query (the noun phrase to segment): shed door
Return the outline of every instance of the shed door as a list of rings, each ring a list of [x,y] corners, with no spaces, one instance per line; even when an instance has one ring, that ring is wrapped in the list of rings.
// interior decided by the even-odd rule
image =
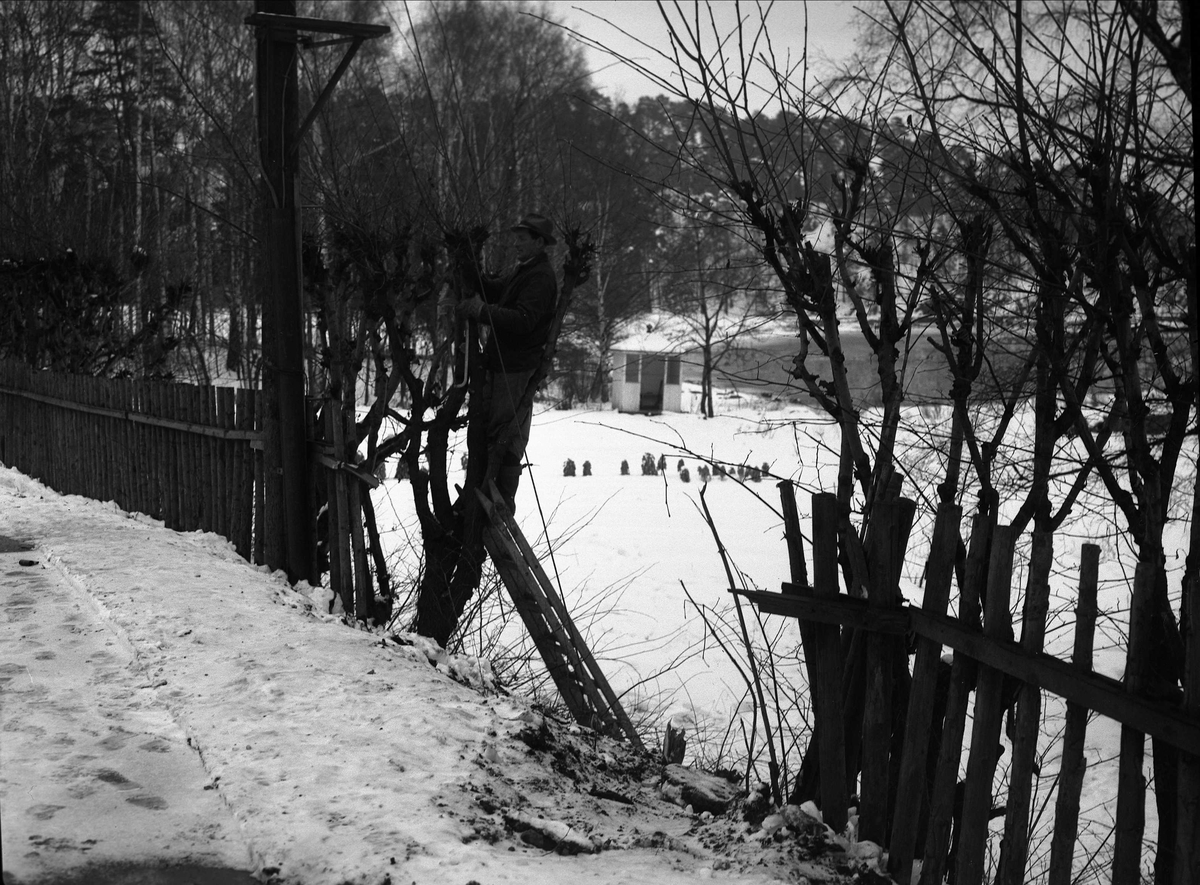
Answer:
[[[663,393],[666,370],[666,362],[663,358],[643,355],[642,360],[642,366],[641,391],[639,409],[644,412],[648,411],[661,412],[663,405]]]

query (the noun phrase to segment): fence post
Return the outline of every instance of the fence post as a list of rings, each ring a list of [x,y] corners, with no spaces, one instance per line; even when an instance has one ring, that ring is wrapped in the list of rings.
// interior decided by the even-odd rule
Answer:
[[[242,439],[232,449],[232,461],[230,494],[232,508],[230,537],[240,555],[251,562],[253,554],[252,540],[253,534],[253,450],[250,440]],[[252,391],[239,388],[235,392],[235,418],[234,427],[239,431],[253,431]]]
[[[859,810],[859,838],[883,845],[887,842],[891,803],[892,746],[893,728],[897,712],[906,713],[907,697],[893,697],[896,684],[901,677],[907,679],[907,657],[898,637],[867,632],[865,700],[863,714],[863,758]],[[870,530],[869,600],[872,607],[890,608],[898,604],[898,584],[915,507],[913,502],[900,499],[877,500],[872,508]],[[898,710],[893,709],[893,702],[905,705]],[[904,667],[904,674],[897,672],[900,666]]]
[[[1140,880],[1140,864],[1145,821],[1145,780],[1142,772],[1145,748],[1145,734],[1124,724],[1121,728],[1121,746],[1119,766],[1116,823],[1111,885],[1136,885]],[[1149,650],[1147,640],[1153,606],[1154,565],[1140,561],[1136,568],[1131,604],[1126,668],[1124,680],[1127,692],[1137,695],[1143,691],[1146,679],[1146,657]]]
[[[354,590],[353,567],[350,546],[348,497],[345,474],[338,469],[329,469],[328,474],[330,530],[329,545],[331,584],[339,595],[344,611],[348,614],[354,614]],[[341,461],[345,459],[344,418],[342,400],[329,400],[328,410],[334,461]],[[338,570],[335,577],[333,570],[334,556],[338,561]]]
[[[355,618],[364,623],[370,618],[374,596],[370,579],[368,558],[363,528],[361,495],[369,493],[363,488],[363,482],[356,477],[348,477],[346,481],[347,489],[347,512],[354,572]],[[358,464],[358,446],[355,410],[352,404],[345,412],[346,432],[343,460],[349,464]]]
[[[962,883],[978,883],[983,881],[983,870],[992,802],[992,787],[997,762],[1003,711],[1003,688],[1004,674],[990,667],[980,666],[969,756],[964,788],[956,873],[956,881]],[[1009,607],[1013,556],[1017,534],[1012,526],[998,525],[995,530],[989,563],[984,634],[991,638],[1010,639],[1012,635]]]
[[[790,481],[784,480],[776,484],[780,494],[786,543],[789,557],[790,589],[784,591],[811,597],[812,589],[809,585],[803,545],[803,541],[794,487]],[[816,643],[811,622],[799,618],[798,624],[804,655],[809,687],[814,686],[817,682],[816,659]]]
[[[910,882],[920,820],[928,816],[923,812],[930,786],[926,781],[931,753],[930,739],[941,644],[922,636],[917,643],[897,791],[897,797],[906,797],[911,813],[895,814],[889,845],[889,873],[902,885]],[[928,561],[923,609],[933,614],[944,615],[947,610],[962,507],[943,501],[938,509]]]
[[[977,674],[977,662],[962,654],[954,653],[940,747],[930,799],[928,832],[920,880],[921,885],[941,885],[949,859],[948,849],[951,845],[951,828],[955,814],[959,767],[963,746],[967,707]],[[971,539],[960,594],[958,617],[965,625],[976,625],[979,619],[981,599],[979,589],[986,576],[986,553],[995,529],[995,507],[976,513],[972,523]]]
[[[813,627],[817,648],[817,681],[813,692],[815,736],[819,743],[821,808],[825,823],[837,832],[841,832],[847,824],[848,793],[842,698],[842,667],[839,627],[816,623]],[[840,506],[835,495],[827,493],[812,496],[813,569],[814,595],[819,598],[839,595],[837,534]]]
[[[1070,885],[1077,834],[1079,802],[1087,761],[1084,754],[1088,709],[1080,704],[1068,700],[1055,811],[1055,821],[1047,885]],[[1097,610],[1098,567],[1100,548],[1094,544],[1084,544],[1082,548],[1073,656],[1072,661],[1075,666],[1089,673],[1092,669],[1093,647]]]
[[[1022,683],[1018,691],[1003,842],[1001,848],[998,879],[1001,885],[1023,885],[1028,853],[1029,826],[1033,771],[1040,727],[1041,691],[1036,685]],[[1053,560],[1053,534],[1038,530],[1033,533],[1022,623],[1021,646],[1034,655],[1043,651],[1049,600],[1049,577]]]
[[[1200,880],[1200,752],[1194,753],[1180,752],[1179,757],[1178,826],[1174,878],[1174,885],[1193,885]],[[1193,573],[1185,581],[1183,607],[1189,614],[1186,622],[1184,639],[1185,649],[1184,712],[1194,718],[1200,720],[1200,577]]]

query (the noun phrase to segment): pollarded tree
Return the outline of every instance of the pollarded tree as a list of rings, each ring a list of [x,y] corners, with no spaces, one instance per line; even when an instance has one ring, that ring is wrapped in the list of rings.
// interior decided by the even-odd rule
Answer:
[[[1188,9],[1179,4],[1040,4],[1036,6],[965,8],[920,4],[888,6],[888,27],[904,54],[907,74],[890,81],[943,144],[967,149],[993,169],[991,174],[947,160],[966,190],[989,207],[997,228],[1019,253],[1031,277],[1038,363],[1034,378],[1038,429],[1033,448],[1033,485],[1042,491],[1018,517],[1031,515],[1037,529],[1051,529],[1049,476],[1068,470],[1076,492],[1094,508],[1112,507],[1122,516],[1132,545],[1154,579],[1134,586],[1130,607],[1146,612],[1146,636],[1135,641],[1145,651],[1152,695],[1175,697],[1184,678],[1185,647],[1170,600],[1164,548],[1165,527],[1179,516],[1178,481],[1192,482],[1192,541],[1183,577],[1184,594],[1195,594],[1197,561],[1194,468],[1187,463],[1185,437],[1194,432],[1198,390],[1195,247],[1194,153],[1190,78],[1180,66],[1188,47]],[[1156,740],[1154,756],[1160,828],[1155,863],[1155,881],[1172,881],[1176,843],[1176,753]],[[1117,865],[1134,871],[1138,859],[1119,841]],[[1068,432],[1080,442],[1066,447],[1057,440]]]
[[[556,29],[518,5],[432,3],[408,30],[399,77],[368,64],[362,78],[370,88],[337,96],[330,102],[311,156],[312,185],[321,194],[321,213],[312,219],[313,267],[325,274],[312,291],[321,308],[322,357],[346,415],[348,440],[368,439],[369,467],[397,455],[410,479],[420,531],[422,574],[415,590],[416,630],[448,644],[479,580],[483,556],[476,490],[485,486],[486,477],[470,470],[460,489],[451,486],[454,448],[466,421],[467,384],[449,384],[450,347],[463,340],[449,310],[463,274],[504,267],[509,257],[491,245],[488,235],[524,212],[541,209],[565,223],[577,216],[571,180],[563,163],[564,110],[583,83],[583,60]],[[354,391],[364,363],[373,367],[373,405],[349,428]],[[562,301],[584,271],[579,240],[563,237],[570,245]],[[400,429],[384,432],[385,417]],[[364,620],[375,612],[357,610]]]

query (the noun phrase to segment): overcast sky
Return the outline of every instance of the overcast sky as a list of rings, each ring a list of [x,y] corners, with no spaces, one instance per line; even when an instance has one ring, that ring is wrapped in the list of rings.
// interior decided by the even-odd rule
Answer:
[[[554,16],[586,38],[602,45],[615,53],[634,60],[663,77],[678,82],[678,78],[671,76],[672,65],[654,50],[668,50],[668,29],[655,0],[549,0],[547,5]],[[789,52],[793,65],[799,62],[804,48],[807,28],[810,68],[823,60],[844,58],[852,51],[856,29],[853,23],[854,4],[845,0],[776,0],[767,14],[768,30],[776,57],[782,62]],[[656,95],[665,91],[644,76],[597,49],[588,48],[593,64],[593,82],[610,96],[630,103],[642,95]],[[731,0],[717,0],[701,8],[706,35],[712,37],[711,26],[707,24],[707,8],[712,8],[721,37],[733,32],[739,6]],[[759,19],[758,4],[744,1],[740,5],[741,16],[756,27]],[[695,3],[681,0],[678,6],[689,18],[694,16]],[[663,5],[677,21],[676,3],[668,0]]]

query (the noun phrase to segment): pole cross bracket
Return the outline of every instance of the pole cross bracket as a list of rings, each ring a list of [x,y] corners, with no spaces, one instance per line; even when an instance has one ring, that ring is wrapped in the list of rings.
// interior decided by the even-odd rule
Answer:
[[[329,20],[258,12],[245,17],[245,23],[270,32],[272,39],[282,39],[296,43],[296,34],[301,31],[335,34],[349,38],[349,45],[337,67],[298,129],[290,147],[290,153],[295,154],[301,141],[313,124],[363,42],[390,33],[389,26]],[[314,46],[345,42],[343,39],[307,45]]]

